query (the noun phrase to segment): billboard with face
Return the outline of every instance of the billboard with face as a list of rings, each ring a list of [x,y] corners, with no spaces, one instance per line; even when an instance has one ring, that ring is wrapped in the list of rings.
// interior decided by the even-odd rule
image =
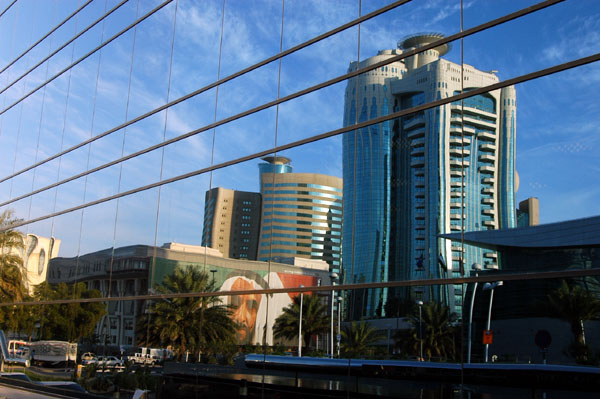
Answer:
[[[281,294],[254,294],[225,296],[221,297],[223,303],[232,305],[235,309],[232,317],[239,323],[240,327],[237,333],[239,343],[252,344],[273,343],[273,326],[277,317],[281,314],[283,309],[292,303],[292,298],[298,293],[283,293]],[[314,276],[269,272],[262,275],[256,272],[242,271],[232,271],[219,288],[219,291],[230,291],[275,288],[295,288],[301,286],[317,286],[318,278]]]
[[[196,262],[186,262],[160,258],[155,258],[150,284],[160,284],[166,275],[171,274],[176,267],[191,267],[199,268],[208,274],[209,279],[214,281],[217,291],[240,291],[285,288],[296,288],[302,285],[307,287],[319,285],[321,279],[325,285],[328,274],[327,270],[317,270],[288,265],[271,264],[271,270],[277,269],[285,271],[276,271],[260,270],[269,268],[269,264],[265,262],[246,262],[238,260],[220,259],[219,265]],[[238,344],[273,344],[273,333],[272,329],[276,319],[282,313],[283,309],[291,304],[293,297],[298,293],[267,294],[225,295],[220,297],[223,304],[231,305],[234,309],[232,317],[240,326],[237,334]],[[241,268],[234,268],[238,263]],[[253,270],[248,270],[251,265]]]

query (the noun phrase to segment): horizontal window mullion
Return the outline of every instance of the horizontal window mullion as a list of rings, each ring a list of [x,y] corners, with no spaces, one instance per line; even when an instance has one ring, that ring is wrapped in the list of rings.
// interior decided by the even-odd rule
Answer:
[[[102,21],[113,12],[125,4],[129,0],[122,0],[122,1],[71,39],[64,43],[51,53],[6,86],[0,91],[0,95],[3,93],[22,79],[42,64],[47,61],[79,37],[91,29],[97,24]],[[103,43],[87,54],[67,67],[39,86],[0,112],[1,115],[51,82],[73,67],[78,64],[115,39],[123,33],[127,31],[125,30],[114,36],[110,39]],[[174,1],[172,0],[167,0],[167,2]]]
[[[119,198],[202,174],[259,158],[275,153],[280,152],[303,145],[339,135],[348,132],[395,119],[414,112],[433,108],[450,103],[454,101],[521,83],[591,63],[600,61],[600,52],[591,56],[585,57],[510,79],[463,93],[404,110],[399,111],[354,125],[348,126],[275,147],[242,157],[217,164],[143,186],[63,210],[18,223],[0,230],[22,226],[85,208]],[[117,163],[117,161],[112,161],[111,165]],[[5,202],[3,205],[11,202]]]
[[[87,0],[87,1],[53,28],[27,49],[8,64],[0,70],[0,74],[2,73],[11,66],[19,60],[44,40],[61,27],[67,22],[74,16],[82,10],[94,0]],[[61,47],[57,52],[64,47],[70,43],[70,42]],[[117,8],[110,10],[111,13]],[[104,18],[108,16],[106,13],[103,17]]]
[[[56,154],[10,175],[0,179],[0,183],[53,160],[59,157],[95,141],[112,133],[144,119],[193,97],[216,87],[270,63],[338,33],[408,2],[413,0],[399,0],[347,23],[316,37],[266,59],[260,62],[214,82],[197,90],[163,105],[93,137]],[[319,86],[325,87],[339,82],[345,79],[339,79],[335,81],[330,81],[324,86],[318,85],[271,102],[269,106],[265,106],[248,111],[247,115],[254,113],[269,107],[309,93],[318,90]],[[1,116],[7,111],[32,94],[31,92],[6,108],[0,111]],[[35,89],[36,91],[51,81],[47,81]],[[353,76],[357,73],[350,73],[342,76]],[[55,79],[58,75],[52,78]]]

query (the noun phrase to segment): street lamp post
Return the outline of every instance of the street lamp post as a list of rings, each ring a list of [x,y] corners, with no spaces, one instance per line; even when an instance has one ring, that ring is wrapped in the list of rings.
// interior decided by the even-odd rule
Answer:
[[[468,342],[468,346],[467,363],[471,363],[471,356],[472,334],[472,321],[474,302],[478,284],[477,280],[474,284],[473,292],[471,299],[469,317]],[[471,268],[475,271],[475,276],[478,277],[478,272],[482,269],[481,265],[477,263],[473,263]]]
[[[331,304],[330,337],[330,358],[333,358],[334,344],[334,305],[335,291],[336,290],[332,289],[331,296]],[[330,275],[332,282],[332,286],[336,286],[336,281],[338,277],[338,274],[334,272],[333,271]]]
[[[338,296],[337,298],[338,302],[338,316],[337,337],[337,357],[340,358],[341,340],[341,311],[343,298],[342,296]]]
[[[423,344],[422,323],[422,311],[423,301],[420,300],[416,302],[419,307],[419,326],[420,346],[420,356],[419,361],[424,361],[423,354]]]
[[[499,281],[491,283],[487,282],[483,285],[483,290],[491,290],[490,297],[489,307],[488,312],[487,325],[486,329],[490,331],[491,323],[491,315],[493,299],[494,291],[495,288],[503,285],[503,281]],[[488,363],[489,344],[485,343],[485,362]]]
[[[300,308],[299,323],[298,344],[298,356],[301,357],[302,355],[302,326],[303,306],[303,292],[301,292],[300,295]],[[298,287],[303,288],[303,284]]]

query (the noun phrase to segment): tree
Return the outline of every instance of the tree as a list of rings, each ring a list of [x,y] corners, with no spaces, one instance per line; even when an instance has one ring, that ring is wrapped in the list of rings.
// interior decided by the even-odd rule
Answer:
[[[200,296],[191,297],[163,299],[153,304],[150,312],[144,315],[137,327],[138,342],[143,345],[150,346],[172,346],[177,357],[181,359],[188,350],[193,353],[202,352],[211,352],[211,348],[227,343],[233,343],[238,326],[230,317],[232,313],[232,307],[222,304],[219,296]],[[166,276],[163,282],[156,287],[156,292],[163,294],[176,293],[209,292],[214,291],[214,282],[206,274],[192,267],[182,268],[177,267],[173,274]]]
[[[26,290],[23,281],[21,270],[23,266],[23,258],[17,252],[23,250],[24,246],[23,234],[20,232],[10,227],[20,220],[14,217],[13,211],[9,210],[5,210],[0,215],[0,300],[3,302],[22,301],[26,295]]]
[[[353,322],[350,324],[344,326],[341,332],[341,351],[344,357],[364,357],[367,352],[369,352],[369,347],[371,346],[383,338],[383,333],[367,322]]]
[[[453,323],[456,319],[456,315],[450,312],[448,307],[437,302],[430,302],[422,305],[422,316],[420,320],[419,315],[419,311],[417,307],[410,316],[409,320],[413,327],[410,332],[401,344],[405,351],[415,356],[420,355],[421,337],[420,331],[422,327],[423,356],[430,359],[433,357],[447,359],[454,359],[456,355],[456,344],[457,330]]]
[[[589,350],[587,347],[585,337],[584,322],[588,320],[597,319],[600,315],[600,300],[596,295],[580,286],[576,285],[568,286],[570,285],[563,279],[561,286],[547,295],[549,308],[555,316],[569,323],[574,339],[574,344],[572,350],[575,357],[578,362],[586,362]]]
[[[19,221],[11,210],[5,210],[0,215],[0,302],[8,303],[27,299],[27,291],[24,284],[22,274],[23,260],[19,253],[24,247],[24,243],[23,234],[10,227]],[[4,330],[17,332],[21,330],[21,325],[28,313],[23,306],[18,307],[15,306],[11,307],[0,307],[0,328]]]
[[[303,340],[303,347],[308,346],[312,335],[329,332],[330,326],[330,320],[327,311],[327,305],[322,303],[320,296],[316,295],[304,294],[303,297],[302,328]],[[283,338],[291,340],[298,339],[299,327],[300,305],[300,295],[296,295],[293,299],[293,302],[287,307],[283,309],[283,313],[277,317],[273,329],[275,338]]]
[[[76,342],[93,336],[97,324],[105,313],[105,305],[100,302],[91,302],[89,303],[72,303],[56,305],[43,305],[37,307],[35,318],[40,322],[40,339],[46,339],[63,340],[71,342]],[[88,290],[85,283],[81,282],[69,285],[65,283],[53,284],[43,282],[34,288],[34,299],[40,300],[80,299],[93,298],[102,298],[99,290]]]

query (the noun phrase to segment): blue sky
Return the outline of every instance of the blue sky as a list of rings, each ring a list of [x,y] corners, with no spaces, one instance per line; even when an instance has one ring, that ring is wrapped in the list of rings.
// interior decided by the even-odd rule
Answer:
[[[214,81],[218,75],[222,2],[181,0],[171,3],[136,28],[128,32],[23,102],[0,116],[0,175],[4,176],[172,100]],[[600,214],[600,104],[596,97],[600,81],[600,66],[595,64],[518,85],[517,169],[520,176],[519,200],[535,195],[540,201],[542,223]],[[212,156],[212,131],[205,132],[102,171],[10,205],[20,217],[28,219],[209,166],[213,162],[218,163],[341,127],[345,82],[280,105],[276,128],[276,111],[272,108],[217,128]],[[62,238],[61,256],[135,243],[156,244],[171,241],[200,244],[205,190],[217,186],[250,191],[258,191],[257,159],[215,172],[212,177],[202,175],[165,186],[158,188],[89,208],[26,227],[27,231]],[[464,39],[464,62],[482,70],[497,70],[502,80],[600,52],[600,1],[572,0]],[[0,183],[0,202],[86,170],[215,121],[215,88],[164,111],[9,181]],[[233,1],[226,2],[220,76],[224,77],[277,53],[280,45],[281,1]],[[395,48],[397,40],[414,33],[431,31],[451,34],[460,30],[460,2],[451,0],[414,1],[361,24],[360,59],[368,58],[381,49]],[[280,93],[281,97],[345,73],[349,62],[359,57],[356,26],[282,60]],[[0,21],[0,51],[1,67],[79,6],[75,1],[60,2],[21,0]],[[0,96],[2,109],[119,30],[160,3],[130,1],[98,25]],[[295,1],[286,1],[282,44],[284,50],[359,16],[358,1]],[[218,88],[217,121],[277,98],[279,63],[274,62]],[[96,0],[20,61],[0,75],[1,88],[118,2]],[[280,153],[293,159],[294,171],[342,175],[341,136]],[[465,29],[530,5],[534,1],[464,1]],[[446,58],[460,63],[460,42],[456,42]],[[362,1],[362,15],[387,2]],[[175,5],[175,37],[172,45]],[[10,2],[2,0],[0,10]]]

